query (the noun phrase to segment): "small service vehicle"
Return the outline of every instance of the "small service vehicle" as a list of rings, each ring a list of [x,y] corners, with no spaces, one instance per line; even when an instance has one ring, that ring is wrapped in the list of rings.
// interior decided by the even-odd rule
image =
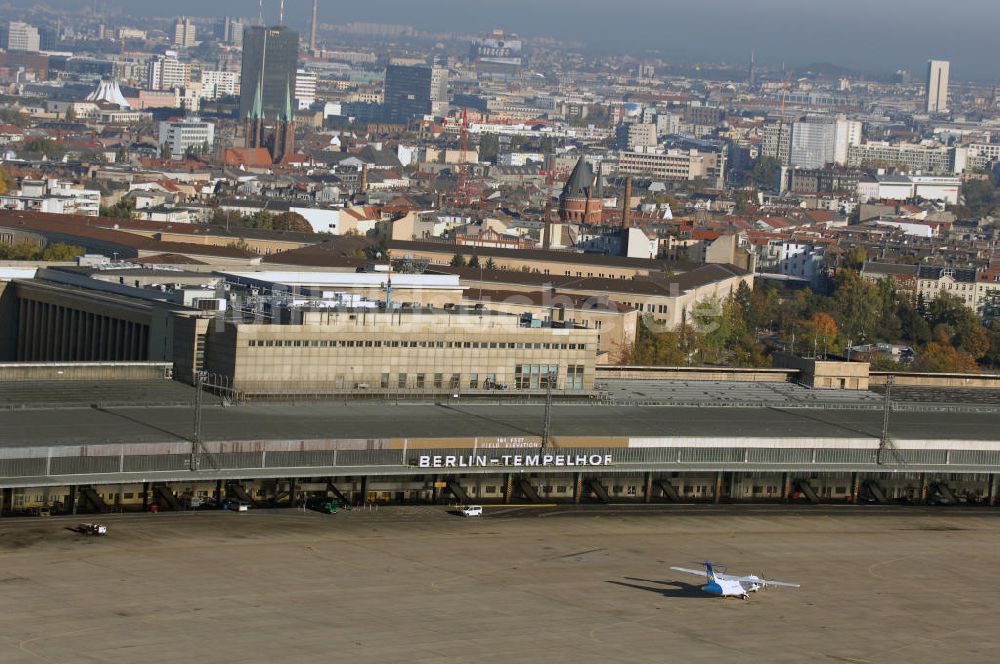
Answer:
[[[77,526],[77,531],[82,534],[92,536],[102,536],[106,535],[108,531],[107,527],[101,524],[93,523],[82,523]]]
[[[461,510],[463,515],[467,517],[482,516],[483,510],[482,506],[478,505],[468,505]]]

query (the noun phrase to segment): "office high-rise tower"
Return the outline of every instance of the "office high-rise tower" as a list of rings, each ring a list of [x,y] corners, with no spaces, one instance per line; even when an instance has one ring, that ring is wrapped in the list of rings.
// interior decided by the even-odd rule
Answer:
[[[386,118],[391,123],[406,123],[415,117],[430,114],[432,110],[431,105],[432,71],[431,67],[421,66],[395,65],[389,64],[386,70],[384,89],[384,102]]]
[[[313,0],[311,16],[310,31],[311,29],[310,40],[310,51],[315,51],[317,46],[317,24],[318,4],[318,0]]]
[[[274,120],[287,115],[294,97],[299,41],[298,33],[285,26],[264,27],[260,26],[250,26],[245,29],[243,40],[240,107],[240,117],[245,119],[255,113],[263,120]]]
[[[12,21],[8,25],[6,31],[6,41],[3,47],[13,51],[36,52],[40,51],[40,35],[38,29],[31,25],[22,22]]]
[[[182,48],[190,48],[195,46],[196,42],[196,28],[191,19],[184,17],[179,17],[175,23],[174,42],[175,45]]]
[[[386,70],[384,93],[384,102],[386,118],[389,122],[405,124],[413,118],[431,114],[442,115],[447,112],[448,102],[448,70],[442,67],[395,65],[390,64]]]
[[[267,148],[274,163],[281,163],[294,152],[295,131],[294,112],[294,99],[299,39],[298,33],[284,26],[265,27],[261,26],[251,26],[244,31],[241,82],[240,114],[246,128],[247,148]]]
[[[948,90],[950,62],[941,60],[929,60],[928,65],[926,100],[926,112],[931,113],[946,113],[948,109]]]
[[[220,20],[216,26],[215,34],[218,39],[226,43],[241,47],[245,23],[242,18],[226,17]]]

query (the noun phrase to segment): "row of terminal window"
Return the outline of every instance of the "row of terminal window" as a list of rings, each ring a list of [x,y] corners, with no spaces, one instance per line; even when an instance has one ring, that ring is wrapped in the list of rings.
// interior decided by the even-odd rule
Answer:
[[[650,313],[658,313],[665,314],[669,312],[669,305],[656,305],[648,303],[644,305],[640,302],[624,302],[623,300],[622,304],[633,309]]]
[[[587,344],[538,342],[517,342],[437,341],[359,340],[256,340],[252,339],[248,341],[249,347],[300,347],[373,348],[430,348],[503,349],[586,350]]]
[[[576,277],[583,277],[584,273],[580,271],[576,271],[575,274]],[[587,272],[585,277],[591,278],[596,275],[592,272]],[[573,276],[570,270],[566,270],[564,273],[564,276]],[[599,278],[605,278],[605,273],[598,273],[596,276]],[[618,278],[623,280],[627,278],[625,275],[618,275]],[[615,278],[615,275],[611,274],[607,274],[607,278]],[[549,274],[549,270],[547,268],[544,272],[545,274]]]
[[[515,369],[515,389],[558,389],[558,365],[517,365]],[[433,373],[429,385],[427,374],[423,373],[409,374],[400,372],[396,377],[395,389],[424,389],[430,386],[436,389],[444,389],[446,378],[444,373]],[[498,389],[506,386],[497,380],[497,376],[495,372],[482,373],[468,373],[467,389]],[[568,365],[566,377],[565,389],[583,389],[584,365]],[[447,388],[453,390],[460,389],[462,384],[462,373],[451,373],[447,381]],[[392,386],[392,373],[381,373],[380,388],[389,390]],[[346,388],[343,375],[337,375],[335,379],[336,389]]]
[[[515,389],[556,389],[558,385],[558,365],[522,365],[515,366]],[[569,365],[567,368],[566,389],[582,389],[584,365]]]

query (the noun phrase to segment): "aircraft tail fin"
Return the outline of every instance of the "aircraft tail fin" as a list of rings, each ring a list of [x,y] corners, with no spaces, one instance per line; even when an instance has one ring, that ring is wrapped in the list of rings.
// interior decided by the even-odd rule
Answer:
[[[706,567],[707,578],[710,583],[716,582],[715,570],[714,569],[714,564],[710,562],[702,562],[698,563]]]

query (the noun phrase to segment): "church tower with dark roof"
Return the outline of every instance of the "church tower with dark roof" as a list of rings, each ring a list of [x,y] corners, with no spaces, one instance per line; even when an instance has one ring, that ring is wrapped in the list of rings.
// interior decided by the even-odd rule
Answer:
[[[600,171],[596,176],[585,157],[581,156],[573,170],[560,196],[558,214],[561,221],[571,223],[581,223],[591,225],[597,225],[602,222],[603,196]]]

